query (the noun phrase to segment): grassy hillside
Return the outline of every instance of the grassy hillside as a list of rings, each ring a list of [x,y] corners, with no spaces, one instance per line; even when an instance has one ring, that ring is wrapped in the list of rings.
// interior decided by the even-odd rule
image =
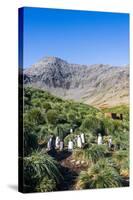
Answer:
[[[85,135],[86,144],[83,149],[78,149],[75,147],[71,157],[75,162],[80,161],[85,163],[85,169],[78,174],[74,189],[109,187],[115,187],[122,186],[122,181],[121,177],[128,177],[129,171],[128,159],[129,139],[129,123],[128,118],[129,110],[125,107],[119,107],[101,111],[91,106],[73,101],[63,100],[47,92],[29,87],[25,87],[24,90],[24,112],[23,116],[24,122],[24,172],[25,190],[26,192],[33,191],[50,191],[61,190],[60,185],[64,176],[61,164],[54,158],[47,154],[46,149],[47,142],[50,135],[58,136],[64,140],[65,148],[67,148],[68,140],[73,139],[83,131]],[[107,117],[105,117],[104,112],[114,111],[121,112],[125,115],[124,120],[113,120]],[[97,180],[94,181],[92,175],[96,173],[95,168],[96,166],[99,171],[105,164],[105,168],[102,172],[105,177],[106,181],[102,180],[98,185],[100,178],[100,171],[97,175]],[[107,146],[108,136],[112,136],[113,143],[115,147],[115,151],[109,151]],[[104,143],[100,148],[97,144],[97,134],[100,132],[103,136]],[[69,134],[72,127],[73,133]],[[108,174],[104,174],[105,170]]]
[[[112,112],[116,113],[123,114],[124,119],[128,121],[129,119],[129,106],[127,105],[122,105],[120,106],[116,106],[111,108],[107,108],[103,109],[103,112],[111,112],[114,113]]]

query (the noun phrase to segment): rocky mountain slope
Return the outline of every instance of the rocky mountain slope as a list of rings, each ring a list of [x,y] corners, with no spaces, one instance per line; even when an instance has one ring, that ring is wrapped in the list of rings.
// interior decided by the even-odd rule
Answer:
[[[87,65],[71,64],[59,58],[55,57],[45,57],[39,61],[39,62],[24,70],[24,84],[30,86],[43,89],[51,92],[51,93],[64,98],[65,99],[72,99],[76,101],[81,101],[85,103],[99,107],[110,107],[123,104],[129,104],[129,66],[125,66],[119,67],[120,66],[101,65],[103,64],[97,65]]]

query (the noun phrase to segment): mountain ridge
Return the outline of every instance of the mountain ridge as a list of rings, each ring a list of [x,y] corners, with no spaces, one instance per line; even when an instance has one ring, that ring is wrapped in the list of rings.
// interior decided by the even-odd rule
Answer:
[[[50,92],[55,95],[56,95],[65,99],[72,99],[76,101],[80,101],[94,106],[103,107],[101,106],[108,107],[115,106],[123,104],[129,104],[129,66],[115,66],[99,64],[91,65],[71,64],[65,61],[60,58],[52,56],[52,57],[47,56],[42,59],[38,62],[30,67],[24,70],[24,86],[31,86],[45,90]]]

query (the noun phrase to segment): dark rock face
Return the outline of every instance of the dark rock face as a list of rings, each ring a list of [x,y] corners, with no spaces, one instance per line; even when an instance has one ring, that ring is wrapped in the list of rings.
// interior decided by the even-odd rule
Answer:
[[[120,66],[101,65],[103,64],[97,65],[85,65],[71,64],[59,58],[55,57],[45,57],[37,63],[28,68],[24,70],[24,84],[26,85],[35,87],[50,91],[52,93],[58,96],[60,96],[66,99],[72,99],[93,105],[98,106],[111,106],[123,104],[128,104],[129,88],[129,67],[125,66],[119,67]]]

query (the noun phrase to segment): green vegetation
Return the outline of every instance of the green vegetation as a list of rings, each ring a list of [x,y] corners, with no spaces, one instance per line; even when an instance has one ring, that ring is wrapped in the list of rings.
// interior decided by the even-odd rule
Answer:
[[[120,187],[121,185],[121,178],[116,169],[111,166],[107,160],[101,159],[100,159],[97,163],[93,165],[86,171],[82,171],[79,176],[78,178],[77,185],[77,189],[84,189],[91,188],[89,189],[100,188],[107,188]]]
[[[107,151],[107,147],[104,145],[98,145],[96,144],[91,147],[84,150],[86,151],[84,152],[86,160],[87,159],[91,161],[89,162],[96,163],[99,159],[100,158],[104,158],[106,155]]]
[[[76,161],[80,160],[85,162],[86,168],[78,174],[77,181],[75,185],[75,189],[100,188],[116,187],[123,186],[122,179],[129,177],[129,161],[128,157],[129,151],[129,107],[123,106],[101,110],[88,105],[67,100],[63,100],[54,96],[47,92],[29,87],[25,87],[24,90],[24,115],[23,113],[24,128],[24,188],[26,192],[56,191],[62,180],[64,175],[59,162],[46,152],[47,142],[50,135],[58,136],[64,140],[65,148],[66,149],[70,139],[75,139],[75,137],[82,132],[85,134],[85,140],[86,142],[83,149],[77,149],[74,143],[74,149],[72,153],[72,159]],[[123,114],[123,120],[114,120],[104,115],[105,112],[114,112]],[[104,144],[102,145],[97,145],[97,134],[102,133]],[[111,135],[114,149],[108,149],[108,140]],[[73,129],[73,133],[69,133],[71,128]]]
[[[52,157],[45,153],[36,151],[27,157],[24,157],[24,176],[25,186],[27,190],[32,191],[36,191],[37,188],[37,191],[46,191],[48,190],[49,192],[49,187],[54,189],[57,182],[58,183],[63,178],[58,168],[58,164]],[[49,181],[47,184],[48,188],[47,189],[45,184],[44,188],[43,189],[42,183],[46,181],[48,178],[49,180]],[[51,183],[53,180],[53,185],[49,186],[49,183]]]
[[[124,119],[129,120],[129,106],[123,105],[114,107],[110,108],[106,108],[102,110],[105,112],[112,112],[113,114],[113,112],[121,114],[121,112],[124,116]]]

